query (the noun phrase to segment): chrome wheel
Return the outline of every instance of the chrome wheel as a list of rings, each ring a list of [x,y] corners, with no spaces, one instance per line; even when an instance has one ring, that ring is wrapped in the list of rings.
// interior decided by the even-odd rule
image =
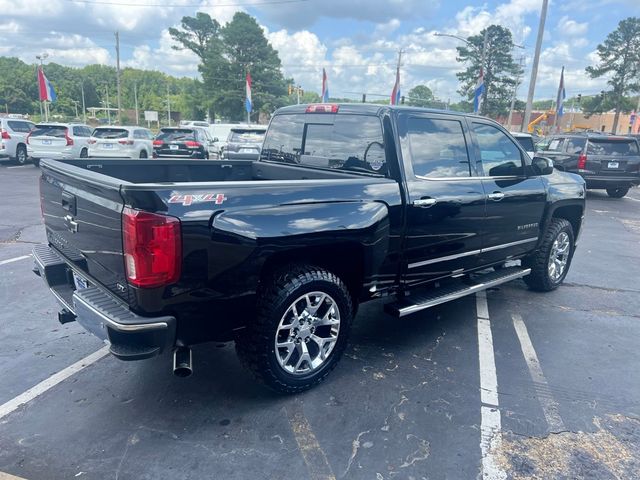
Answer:
[[[22,165],[26,164],[28,159],[26,150],[24,147],[20,146],[17,150],[16,155],[16,159],[19,164]]]
[[[335,346],[340,331],[340,311],[334,299],[326,293],[314,291],[301,296],[290,305],[281,319],[276,332],[275,341],[276,357],[281,368],[290,374],[301,375],[312,373],[321,367],[329,357]]]
[[[570,242],[569,235],[563,231],[556,238],[552,246],[548,263],[548,273],[550,278],[554,283],[559,281],[562,277],[568,263],[570,251]]]

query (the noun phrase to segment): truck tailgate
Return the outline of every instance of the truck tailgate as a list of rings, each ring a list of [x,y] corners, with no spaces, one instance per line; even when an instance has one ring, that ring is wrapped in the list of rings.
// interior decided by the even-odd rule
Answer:
[[[73,265],[77,276],[88,282],[101,284],[113,293],[128,303],[129,299],[123,255],[121,215],[123,207],[119,186],[90,182],[50,168],[43,163],[40,181],[40,198],[48,242]]]

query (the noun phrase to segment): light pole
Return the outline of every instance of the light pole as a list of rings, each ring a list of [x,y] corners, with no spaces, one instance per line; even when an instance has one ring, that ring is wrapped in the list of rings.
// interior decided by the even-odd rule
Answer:
[[[523,126],[528,132],[528,125],[531,121],[532,107],[535,90],[535,85],[537,78],[537,74],[541,50],[548,7],[548,0],[543,0],[535,50],[532,67],[524,119]]]
[[[40,61],[40,68],[42,71],[43,67],[43,61],[49,56],[48,53],[44,52],[44,53],[35,56],[36,59]],[[40,114],[42,118],[43,112],[43,102],[40,98]],[[46,107],[46,103],[45,105],[44,111],[45,117],[45,121],[48,121],[48,116]],[[39,82],[39,75],[38,77],[37,76]]]

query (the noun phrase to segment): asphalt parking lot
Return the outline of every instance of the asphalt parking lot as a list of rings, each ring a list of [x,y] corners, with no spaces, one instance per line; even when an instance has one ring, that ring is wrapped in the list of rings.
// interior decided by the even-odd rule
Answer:
[[[37,168],[29,166],[14,168],[0,164],[3,200],[0,204],[0,349],[0,478],[52,479],[263,478],[355,479],[596,478],[640,478],[640,213],[640,189],[621,200],[610,199],[602,192],[589,192],[586,225],[566,284],[552,294],[529,292],[521,281],[399,320],[383,315],[380,303],[366,304],[359,312],[346,356],[324,384],[295,398],[278,396],[257,385],[236,358],[232,344],[208,344],[194,348],[194,375],[186,380],[172,376],[169,356],[128,364],[104,354],[103,345],[76,324],[58,325],[57,304],[33,272],[29,254],[33,245],[44,240],[38,201]]]

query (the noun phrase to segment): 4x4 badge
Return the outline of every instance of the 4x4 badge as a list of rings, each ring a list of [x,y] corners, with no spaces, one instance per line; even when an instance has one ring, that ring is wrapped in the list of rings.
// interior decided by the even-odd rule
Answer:
[[[211,202],[217,205],[221,205],[227,199],[224,194],[209,193],[207,194],[177,194],[170,196],[169,203],[173,204],[180,203],[185,206],[189,206],[193,204],[202,203],[206,203]]]

